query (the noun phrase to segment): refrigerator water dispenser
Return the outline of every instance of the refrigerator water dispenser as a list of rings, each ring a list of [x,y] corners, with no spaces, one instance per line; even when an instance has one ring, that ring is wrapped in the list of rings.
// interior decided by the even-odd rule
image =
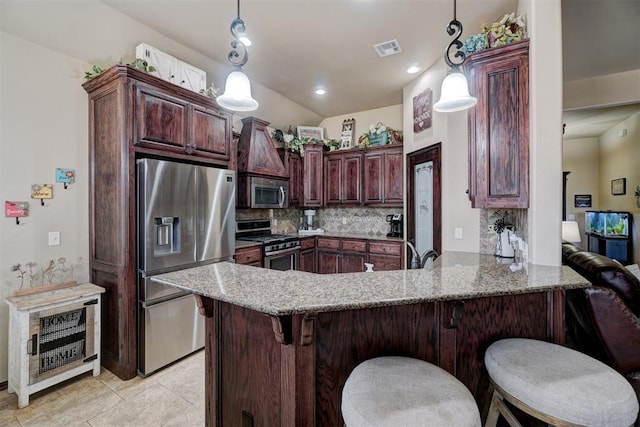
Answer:
[[[154,246],[154,256],[158,256],[171,254],[180,253],[180,221],[179,217],[156,217],[154,219],[156,231],[156,240]]]

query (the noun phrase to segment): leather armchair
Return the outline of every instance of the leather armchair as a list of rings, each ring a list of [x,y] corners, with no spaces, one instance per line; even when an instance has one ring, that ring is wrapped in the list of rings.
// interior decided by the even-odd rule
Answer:
[[[640,401],[640,281],[620,264],[602,255],[568,247],[568,243],[563,243],[563,262],[585,277],[594,285],[590,288],[571,290],[566,292],[567,312],[568,341],[572,340],[577,349],[608,364],[626,377],[634,388]],[[635,424],[640,425],[640,419]]]

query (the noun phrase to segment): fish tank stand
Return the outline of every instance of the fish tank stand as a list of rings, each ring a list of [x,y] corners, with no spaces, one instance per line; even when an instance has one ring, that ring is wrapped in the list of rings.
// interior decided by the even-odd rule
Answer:
[[[633,262],[633,242],[630,235],[632,227],[632,216],[629,212],[611,211],[586,211],[585,216],[585,229],[587,237],[588,247],[588,251],[600,254],[616,260],[625,265]]]

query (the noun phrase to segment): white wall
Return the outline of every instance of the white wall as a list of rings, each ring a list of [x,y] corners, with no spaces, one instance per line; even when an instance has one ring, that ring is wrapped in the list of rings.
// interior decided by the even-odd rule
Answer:
[[[634,70],[625,72],[565,82],[564,89],[564,109],[567,110],[589,107],[637,103],[640,99],[640,70]]]
[[[38,263],[35,272],[52,260],[56,266],[55,283],[72,277],[81,282],[88,281],[88,193],[87,96],[81,86],[83,70],[88,68],[86,63],[60,54],[5,33],[0,33],[0,61],[2,65],[0,79],[0,100],[2,124],[0,131],[0,201],[29,201],[31,209],[28,217],[22,219],[19,227],[13,218],[2,217],[0,232],[2,243],[0,247],[0,369],[0,381],[7,380],[7,351],[8,307],[3,300],[20,288],[22,282],[10,268],[19,262],[26,271],[28,262]],[[54,199],[46,201],[44,207],[36,200],[29,199],[32,183],[54,183]],[[65,190],[62,184],[55,183],[55,167],[76,168],[76,183]],[[61,231],[61,246],[48,246],[48,231]],[[65,265],[75,264],[74,274],[61,272]],[[29,287],[31,280],[26,275],[23,287]],[[38,277],[33,284],[40,285],[42,280]],[[68,261],[64,264],[58,263],[61,257]]]
[[[358,138],[364,133],[368,132],[369,126],[381,122],[386,126],[398,130],[403,130],[402,113],[402,105],[398,104],[381,108],[352,113],[345,115],[325,118],[318,126],[325,128],[325,138],[339,140],[342,132],[342,121],[349,119],[355,119],[354,142],[357,142]],[[307,125],[303,123],[298,123],[301,125]]]
[[[634,191],[640,184],[640,113],[637,113],[608,130],[599,137],[600,155],[600,208],[610,210],[622,210],[640,213],[640,208],[636,206],[636,200],[634,196]],[[611,195],[611,179],[626,178],[626,195]],[[619,133],[626,132],[624,136]]]
[[[528,214],[529,230],[529,259],[532,263],[547,265],[561,265],[562,173],[562,59],[561,0],[519,0],[518,13],[526,13],[530,43],[530,99],[530,206]]]
[[[567,198],[567,211],[568,219],[571,219],[570,215],[574,215],[575,219],[578,223],[582,238],[580,246],[585,249],[587,248],[586,236],[584,235],[585,229],[585,217],[584,212],[587,210],[599,209],[600,203],[600,191],[599,187],[600,177],[600,151],[598,138],[579,138],[575,139],[568,139],[563,141],[563,170],[572,172],[568,175],[566,192]],[[592,206],[589,208],[576,208],[574,202],[574,196],[578,194],[584,195],[588,194],[592,196]]]

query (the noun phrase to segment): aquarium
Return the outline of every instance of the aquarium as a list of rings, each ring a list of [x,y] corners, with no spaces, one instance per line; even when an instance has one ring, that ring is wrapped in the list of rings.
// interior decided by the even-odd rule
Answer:
[[[630,214],[626,212],[592,211],[586,211],[585,216],[585,232],[609,237],[622,237],[627,238],[629,233],[629,218]]]

